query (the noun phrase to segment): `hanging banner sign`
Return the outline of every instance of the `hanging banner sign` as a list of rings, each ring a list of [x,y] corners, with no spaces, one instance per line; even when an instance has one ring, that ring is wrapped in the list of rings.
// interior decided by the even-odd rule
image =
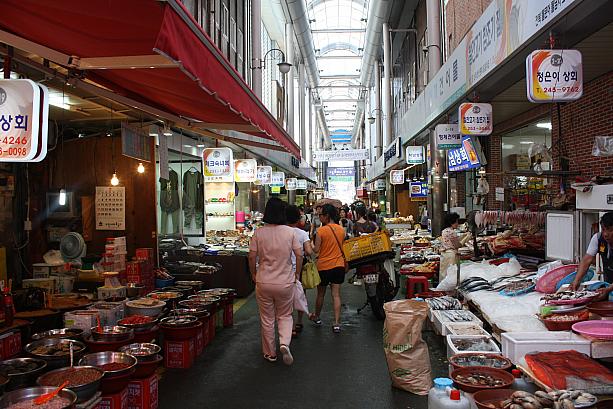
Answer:
[[[390,173],[390,183],[396,185],[403,184],[405,183],[404,176],[404,171],[402,170],[392,170]]]
[[[529,55],[526,59],[527,95],[530,102],[540,103],[575,101],[583,95],[582,54],[577,50],[536,50]]]
[[[384,166],[387,166],[389,161],[390,161],[394,158],[401,158],[402,154],[402,150],[401,145],[402,145],[401,138],[397,137],[387,149],[384,153]],[[395,160],[394,163],[396,162]]]
[[[428,192],[428,187],[427,182],[417,181],[415,182],[411,182],[409,192],[411,201],[416,201],[427,200]]]
[[[306,190],[308,187],[307,180],[305,179],[297,179],[296,188],[300,190]]]
[[[313,158],[316,162],[341,161],[358,161],[365,160],[369,158],[369,149],[349,149],[347,150],[339,150],[317,151],[313,151]]]
[[[491,104],[485,103],[461,103],[459,109],[459,130],[462,135],[490,135],[493,129],[492,112],[492,108]]]
[[[47,88],[27,79],[9,79],[0,81],[0,162],[39,162],[45,158],[47,151],[48,127],[47,129],[49,104]]]
[[[254,159],[238,159],[234,161],[234,176],[235,182],[255,182],[256,178],[257,161]]]
[[[385,190],[386,186],[385,180],[383,179],[377,179],[374,183],[374,189],[377,190]]]
[[[460,171],[477,168],[481,166],[478,153],[470,137],[466,136],[463,137],[462,146],[458,149],[449,150],[447,154],[448,158],[448,170],[451,172]]]
[[[421,164],[425,162],[425,150],[423,146],[406,146],[406,164]]]
[[[461,147],[461,135],[459,131],[458,124],[440,124],[435,127],[435,133],[436,137],[435,140],[437,149],[453,149]]]
[[[272,167],[270,166],[257,166],[255,185],[262,185],[271,184],[272,178]]]
[[[272,172],[271,179],[271,186],[277,187],[281,187],[285,186],[285,176],[284,172]]]
[[[203,150],[203,160],[204,178],[205,182],[234,182],[233,165],[233,153],[231,149],[227,148],[208,148]]]
[[[285,186],[286,190],[290,191],[297,190],[297,179],[295,178],[287,178],[285,181]]]

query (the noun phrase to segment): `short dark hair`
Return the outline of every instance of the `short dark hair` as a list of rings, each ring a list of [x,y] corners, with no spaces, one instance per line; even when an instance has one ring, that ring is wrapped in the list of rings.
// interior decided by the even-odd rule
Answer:
[[[286,209],[287,203],[276,197],[272,197],[267,201],[264,213],[263,221],[268,224],[283,225],[287,224],[286,221]]]
[[[601,218],[600,222],[602,227],[604,228],[608,228],[613,227],[613,211],[609,211],[604,214]]]
[[[366,219],[366,213],[367,215],[366,207],[362,206],[357,206],[359,207],[356,207],[355,211],[357,214],[358,218],[360,218],[362,217]]]
[[[286,209],[286,218],[287,224],[294,224],[300,221],[301,215],[300,210],[297,206],[293,205],[288,205]]]
[[[453,212],[445,215],[444,220],[444,228],[446,228],[450,227],[455,223],[459,221],[460,217],[458,213]]]
[[[376,223],[378,219],[377,216],[378,215],[374,212],[369,212],[367,216],[368,220]]]
[[[321,215],[328,216],[333,220],[338,223],[339,218],[338,211],[333,205],[329,204],[325,204],[322,208],[321,213]]]

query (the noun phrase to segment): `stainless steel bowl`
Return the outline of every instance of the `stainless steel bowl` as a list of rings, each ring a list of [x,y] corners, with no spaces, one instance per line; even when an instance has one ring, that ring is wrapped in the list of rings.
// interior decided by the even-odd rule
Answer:
[[[146,301],[155,301],[155,303],[150,305],[144,304],[140,300],[126,301],[126,312],[128,316],[133,315],[145,315],[155,317],[159,316],[166,304],[164,301],[156,300],[150,298]]]
[[[118,321],[118,325],[133,329],[135,333],[136,332],[144,332],[149,330],[155,326],[158,322],[157,318],[152,319],[150,322],[137,324],[131,324],[123,322],[127,318],[125,318]]]
[[[73,345],[73,353],[75,363],[85,353],[86,346],[83,342],[68,339],[48,338],[32,342],[26,345],[25,350],[27,353],[35,357],[46,361],[49,369],[59,368],[70,364],[70,355],[68,351],[69,345],[71,342]],[[42,347],[50,347],[59,348],[63,346],[66,351],[65,354],[44,353],[36,350]]]
[[[120,352],[123,352],[133,356],[140,362],[146,362],[151,361],[156,359],[157,354],[161,352],[161,347],[155,344],[151,343],[134,343],[119,348]]]
[[[200,318],[205,316],[210,313],[204,307],[200,307],[198,308],[178,308],[171,311],[170,316],[177,315],[181,316],[188,315],[197,316],[195,317]]]
[[[6,390],[12,390],[35,383],[36,379],[47,367],[47,363],[45,360],[34,358],[15,358],[0,362],[0,372],[9,378],[9,382],[6,386]]]
[[[123,352],[114,352],[106,351],[86,355],[79,361],[79,365],[84,366],[92,366],[97,367],[103,370],[105,378],[121,376],[130,372],[137,365],[137,359],[133,356]],[[111,363],[118,363],[127,364],[128,367],[117,370],[106,370],[100,366]]]
[[[59,329],[54,329],[38,333],[31,336],[33,341],[49,338],[68,339],[79,340],[82,338],[83,330],[78,328],[63,328]]]
[[[56,389],[56,387],[46,386],[38,386],[36,387],[32,387],[20,389],[5,393],[0,400],[0,408],[4,409],[21,402],[25,401],[32,400],[41,395],[52,392]],[[77,395],[72,391],[68,389],[64,389],[57,395],[68,400],[66,404],[61,407],[62,409],[71,407],[77,402]]]
[[[90,399],[95,395],[99,388],[102,379],[104,375],[104,371],[94,366],[75,366],[73,367],[66,367],[53,370],[39,377],[37,380],[38,385],[43,386],[51,386],[55,388],[61,385],[50,385],[47,381],[51,375],[59,373],[65,376],[61,377],[66,380],[65,374],[70,371],[77,369],[88,368],[93,369],[98,372],[99,376],[93,381],[76,385],[69,385],[67,388],[72,391],[77,395],[77,403],[84,402]]]
[[[134,330],[130,328],[123,326],[117,325],[119,326],[104,326],[100,328],[96,327],[91,327],[91,332],[92,336],[95,341],[112,342],[119,342],[129,340],[133,335]]]
[[[160,322],[161,325],[169,327],[183,327],[190,326],[194,325],[194,323],[198,322],[198,317],[191,315],[172,315],[162,319]]]
[[[204,282],[200,281],[178,281],[177,280],[176,285],[181,286],[187,286],[191,287],[195,290],[200,290],[204,286]]]

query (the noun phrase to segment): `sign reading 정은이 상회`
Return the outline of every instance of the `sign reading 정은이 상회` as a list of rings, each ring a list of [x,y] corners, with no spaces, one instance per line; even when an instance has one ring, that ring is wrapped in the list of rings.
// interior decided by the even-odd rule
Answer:
[[[526,60],[527,92],[528,99],[532,102],[540,103],[575,101],[583,95],[582,56],[578,50],[536,50],[529,55]]]
[[[234,182],[233,165],[233,154],[231,149],[227,148],[208,148],[203,150],[203,160],[204,176],[205,182]]]

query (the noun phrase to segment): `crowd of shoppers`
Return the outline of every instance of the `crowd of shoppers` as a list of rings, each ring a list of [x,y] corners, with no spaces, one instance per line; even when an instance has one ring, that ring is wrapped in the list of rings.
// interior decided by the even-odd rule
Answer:
[[[338,209],[331,204],[319,205],[305,214],[304,209],[289,205],[278,198],[271,198],[266,205],[263,219],[264,225],[256,229],[250,243],[249,258],[249,265],[253,280],[256,284],[256,298],[259,309],[263,357],[268,361],[273,362],[277,361],[277,350],[275,338],[275,322],[277,330],[283,362],[289,365],[293,363],[293,357],[290,350],[291,339],[299,334],[303,328],[303,313],[298,310],[294,321],[293,314],[297,284],[301,278],[302,267],[306,262],[315,260],[321,282],[317,287],[315,311],[307,317],[317,326],[322,326],[321,314],[327,289],[331,289],[334,321],[331,326],[334,333],[341,333],[341,285],[344,281],[347,270],[346,261],[342,250],[343,242],[348,238],[379,231],[380,225],[377,216],[374,212],[368,212],[364,206],[345,206]]]

